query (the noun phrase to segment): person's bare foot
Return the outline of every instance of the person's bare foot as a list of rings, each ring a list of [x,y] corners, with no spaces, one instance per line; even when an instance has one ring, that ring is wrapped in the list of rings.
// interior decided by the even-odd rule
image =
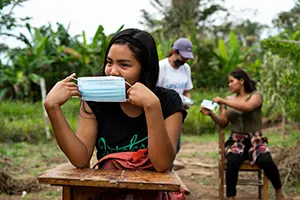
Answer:
[[[285,193],[283,192],[282,188],[278,189],[276,191],[276,200],[287,200]]]
[[[236,200],[235,197],[228,197],[228,200]]]

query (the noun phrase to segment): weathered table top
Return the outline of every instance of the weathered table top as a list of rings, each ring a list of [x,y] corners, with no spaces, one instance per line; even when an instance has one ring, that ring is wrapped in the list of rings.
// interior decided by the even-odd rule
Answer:
[[[90,187],[113,188],[127,189],[142,190],[150,190],[173,191],[178,191],[180,188],[180,184],[178,180],[177,175],[173,172],[160,173],[151,171],[123,170],[112,170],[92,169],[88,168],[82,169],[78,169],[67,163],[68,164],[63,164],[54,169],[48,171],[44,174],[38,177],[39,182],[45,184],[57,185],[66,186],[83,186]]]

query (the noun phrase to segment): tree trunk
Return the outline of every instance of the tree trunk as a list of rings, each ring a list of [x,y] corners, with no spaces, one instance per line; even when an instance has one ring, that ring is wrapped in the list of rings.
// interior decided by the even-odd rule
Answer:
[[[45,80],[42,76],[40,79],[40,86],[41,90],[42,102],[43,110],[44,118],[45,128],[46,138],[49,139],[51,138],[51,136],[49,128],[49,119],[46,111],[44,107],[44,102],[46,95],[46,85]]]

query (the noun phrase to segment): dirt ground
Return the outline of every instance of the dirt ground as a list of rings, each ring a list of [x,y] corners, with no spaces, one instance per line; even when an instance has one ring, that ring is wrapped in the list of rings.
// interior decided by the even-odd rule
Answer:
[[[183,164],[184,168],[175,171],[181,178],[185,185],[187,186],[191,193],[187,196],[189,200],[208,200],[219,199],[218,194],[218,162],[216,158],[216,153],[218,149],[218,145],[217,142],[213,142],[203,143],[202,144],[190,142],[186,142],[182,144],[182,147],[178,155],[176,160],[179,164]],[[237,199],[258,199],[258,191],[257,186],[253,186],[237,185]],[[252,172],[241,172],[238,177],[247,179],[256,178],[256,173]],[[288,193],[288,199],[293,200],[300,200],[300,187],[297,195],[294,191],[294,193]],[[274,196],[274,190],[269,181],[269,200],[275,199]]]
[[[218,199],[218,175],[217,154],[218,146],[217,142],[208,142],[204,143],[194,142],[182,142],[181,150],[177,156],[175,163],[185,166],[181,169],[175,170],[190,191],[190,195],[187,195],[188,200],[211,200]],[[17,182],[11,177],[7,177],[6,173],[0,171],[0,199],[15,200],[19,199],[22,195],[22,191],[27,191],[27,195],[23,192],[24,199],[40,200],[45,199],[54,199],[56,200],[61,199],[60,196],[61,189],[58,187],[42,186],[32,179],[29,183],[27,179],[24,183],[20,180]],[[238,194],[237,199],[250,199],[252,200],[257,199],[257,186],[238,186]],[[300,189],[295,193],[288,192],[289,200],[300,200]],[[256,177],[255,173],[243,172],[239,175],[242,178]],[[274,191],[270,183],[269,185],[269,200],[275,199],[274,196]],[[5,188],[5,184],[5,183],[14,182],[9,188]],[[4,188],[9,195],[3,195]],[[61,159],[57,159],[60,160],[57,164],[63,160]],[[19,186],[15,184],[18,182]],[[44,197],[46,193],[47,198]],[[49,168],[53,168],[51,165]],[[26,188],[27,186],[31,188]]]

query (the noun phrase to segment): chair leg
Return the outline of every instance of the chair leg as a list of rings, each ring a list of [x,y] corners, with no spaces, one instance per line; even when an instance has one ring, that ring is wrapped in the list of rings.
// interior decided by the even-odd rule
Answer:
[[[224,175],[225,163],[225,159],[224,140],[224,132],[223,132],[221,127],[219,127],[219,146],[218,150],[219,154],[218,158],[219,172],[219,196],[220,200],[224,200]]]
[[[219,177],[219,196],[220,200],[224,200],[224,175],[223,177]]]
[[[268,179],[264,174],[263,177],[263,200],[268,200]]]
[[[262,185],[258,185],[258,199],[262,200],[260,199],[262,199],[262,192],[263,186]],[[260,169],[257,174],[258,174],[258,181],[263,181],[262,178],[262,173]]]
[[[225,180],[224,175],[225,175],[224,170],[224,166],[222,158],[223,157],[219,155],[219,177],[218,181],[219,187],[219,196],[220,200],[224,200],[224,178]]]

